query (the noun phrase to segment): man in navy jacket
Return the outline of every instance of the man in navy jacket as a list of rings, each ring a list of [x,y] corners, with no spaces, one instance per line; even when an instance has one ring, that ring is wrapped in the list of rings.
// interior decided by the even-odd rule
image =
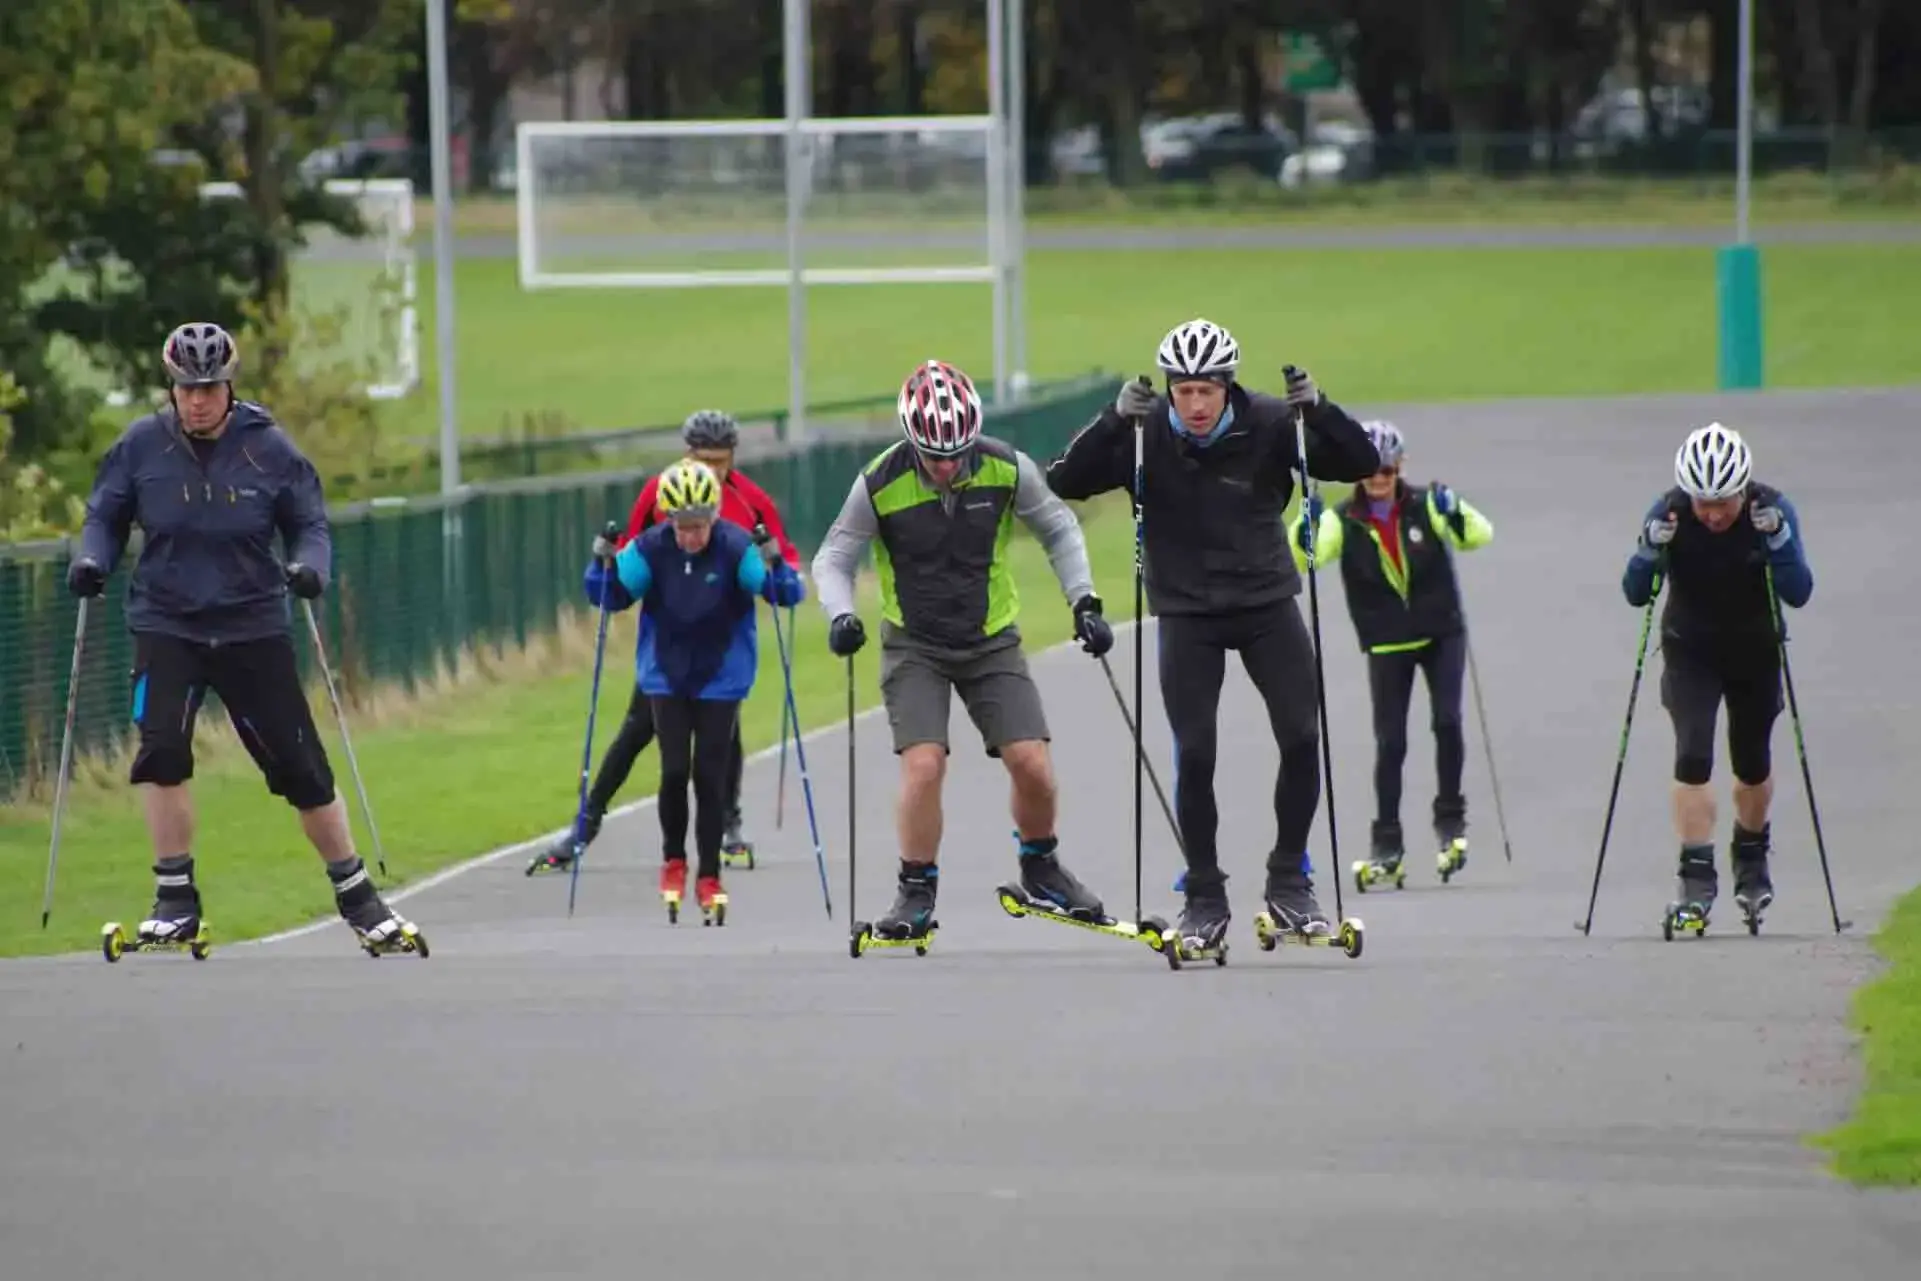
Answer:
[[[138,934],[147,941],[186,942],[201,937],[201,902],[194,878],[194,818],[187,785],[193,774],[193,728],[206,691],[213,689],[272,792],[296,809],[306,836],[324,861],[341,914],[366,943],[391,947],[414,929],[387,907],[354,850],[350,825],[300,682],[290,631],[288,592],[310,601],[324,590],[331,567],[331,538],[320,481],[313,466],[262,406],[236,399],[232,385],[240,362],[233,340],[219,325],[189,322],[168,336],[161,357],[171,385],[168,408],[135,421],[107,451],[99,467],[67,586],[79,598],[100,596],[137,522],[145,542],[132,574],[125,610],[135,649],[131,713],[140,735],[130,780],[139,789],[154,851],[158,898]],[[276,534],[287,548],[285,566],[273,554]]]

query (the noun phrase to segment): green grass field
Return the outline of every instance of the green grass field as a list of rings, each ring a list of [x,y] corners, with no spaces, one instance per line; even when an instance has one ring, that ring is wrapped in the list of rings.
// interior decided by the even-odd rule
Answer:
[[[1201,251],[1144,253],[1033,251],[1027,264],[1030,371],[1038,378],[1145,367],[1167,327],[1198,312],[1230,326],[1243,343],[1249,379],[1273,378],[1288,361],[1309,366],[1333,396],[1355,402],[1711,390],[1715,384],[1716,305],[1713,252],[1707,248]],[[585,430],[674,423],[697,406],[719,401],[745,413],[786,404],[786,303],[783,289],[622,290],[580,289],[522,292],[511,260],[460,262],[456,287],[460,414],[467,432],[490,435],[512,430],[525,416],[557,411]],[[1763,252],[1767,380],[1771,386],[1887,385],[1921,380],[1921,356],[1910,337],[1921,325],[1921,244],[1771,246]],[[985,379],[991,374],[990,290],[983,285],[817,287],[809,291],[809,401],[888,396],[917,361],[938,353]],[[420,291],[428,384],[392,411],[394,431],[430,437],[435,421],[431,264],[423,264]]]
[[[1856,993],[1852,1024],[1864,1035],[1865,1087],[1852,1118],[1820,1140],[1831,1153],[1835,1172],[1857,1183],[1921,1187],[1921,889],[1915,889],[1897,904],[1873,940],[1890,969]]]
[[[563,827],[573,816],[591,670],[594,616],[585,612],[554,638],[438,695],[355,714],[355,744],[396,882],[415,880],[476,853]],[[102,921],[137,922],[151,900],[151,852],[123,763],[90,763],[76,782],[65,823],[52,926],[43,934],[38,917],[51,825],[46,805],[0,807],[0,956],[96,947]],[[194,853],[215,945],[286,928],[332,912],[331,895],[317,858],[304,843],[291,810],[269,794],[222,718],[203,717],[194,792],[200,829],[208,838]],[[845,714],[842,664],[826,650],[824,620],[811,600],[797,610],[796,697],[804,726],[818,726]],[[1016,569],[1030,649],[1068,638],[1069,614],[1039,546],[1023,533],[1017,538]],[[1103,501],[1083,509],[1096,576],[1117,598],[1131,573],[1132,529],[1124,502]],[[760,677],[743,716],[744,744],[751,751],[779,741],[782,680],[769,612],[762,608]],[[635,615],[618,615],[610,629],[595,748],[596,761],[622,715],[631,690]],[[315,710],[351,808],[362,854],[372,855],[323,695]],[[657,784],[657,753],[645,753],[619,800],[649,796]],[[857,657],[858,695],[863,708],[878,701],[874,646]],[[651,832],[640,850],[599,843],[595,858],[658,857]],[[787,823],[807,821],[790,763]],[[763,806],[749,814],[754,828],[767,829],[774,815]]]

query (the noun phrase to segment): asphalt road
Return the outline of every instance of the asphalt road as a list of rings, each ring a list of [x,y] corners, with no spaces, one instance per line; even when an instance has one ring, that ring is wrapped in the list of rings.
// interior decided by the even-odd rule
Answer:
[[[847,954],[846,737],[829,730],[806,745],[838,916],[825,920],[800,786],[789,772],[784,830],[774,830],[775,761],[750,766],[747,808],[763,863],[733,874],[727,927],[668,926],[650,890],[658,836],[650,809],[609,824],[580,879],[580,914],[567,919],[565,879],[525,880],[522,853],[500,858],[405,900],[433,943],[433,959],[361,957],[339,924],[211,958],[78,956],[0,965],[0,1258],[8,1278],[316,1278],[393,1272],[423,1278],[1255,1276],[1305,1271],[1354,1279],[1911,1278],[1921,1251],[1921,1196],[1857,1193],[1827,1177],[1803,1137],[1842,1119],[1858,1081],[1845,1004],[1875,963],[1866,938],[1893,897],[1913,883],[1915,696],[1902,675],[1920,619],[1886,505],[1862,500],[1874,477],[1913,474],[1921,392],[1399,409],[1416,476],[1443,476],[1492,516],[1498,539],[1462,565],[1514,852],[1504,861],[1477,730],[1469,730],[1474,853],[1463,877],[1443,888],[1417,853],[1408,890],[1343,895],[1367,928],[1365,956],[1252,946],[1276,755],[1242,674],[1231,670],[1222,719],[1223,836],[1237,915],[1230,965],[1174,972],[1142,946],[1000,913],[992,888],[1013,870],[1003,779],[956,714],[940,936],[932,953]],[[1742,934],[1730,903],[1705,939],[1662,943],[1657,924],[1673,875],[1664,786],[1671,743],[1649,663],[1592,937],[1579,935],[1639,631],[1617,588],[1622,559],[1685,431],[1712,413],[1749,430],[1760,471],[1800,505],[1818,580],[1811,608],[1792,618],[1794,671],[1846,934],[1832,933],[1786,717],[1778,728],[1777,902],[1759,939]],[[1133,913],[1130,745],[1098,665],[1065,649],[1035,658],[1056,731],[1066,857],[1124,916]],[[1360,851],[1370,807],[1366,691],[1336,581],[1321,582],[1343,862]],[[889,897],[891,762],[879,719],[857,725],[862,915]],[[1175,857],[1148,793],[1146,908],[1172,916]],[[1432,784],[1424,698],[1417,698],[1405,818],[1418,833]],[[1157,761],[1167,761],[1164,720],[1152,705],[1146,723]],[[1134,658],[1126,636],[1111,658],[1125,688]],[[1101,585],[1124,616],[1125,581]]]

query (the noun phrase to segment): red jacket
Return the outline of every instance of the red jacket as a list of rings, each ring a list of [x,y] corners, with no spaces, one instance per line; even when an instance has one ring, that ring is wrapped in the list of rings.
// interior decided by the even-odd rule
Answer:
[[[798,552],[785,533],[776,505],[763,489],[737,469],[731,469],[722,487],[720,517],[751,532],[757,523],[763,524],[777,543],[786,562],[798,572],[801,566]],[[658,473],[645,483],[631,512],[627,530],[620,543],[631,540],[662,519],[657,507]]]

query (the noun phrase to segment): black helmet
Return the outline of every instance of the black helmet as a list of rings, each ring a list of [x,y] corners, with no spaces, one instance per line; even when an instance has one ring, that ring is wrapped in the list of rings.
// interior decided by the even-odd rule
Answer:
[[[738,442],[738,426],[734,418],[722,410],[702,409],[691,414],[684,422],[682,432],[684,442],[689,449],[735,449]]]
[[[227,332],[220,325],[209,323],[189,323],[176,328],[168,337],[163,347],[163,363],[170,381],[179,386],[203,386],[231,383],[237,371],[239,361],[237,347]]]

